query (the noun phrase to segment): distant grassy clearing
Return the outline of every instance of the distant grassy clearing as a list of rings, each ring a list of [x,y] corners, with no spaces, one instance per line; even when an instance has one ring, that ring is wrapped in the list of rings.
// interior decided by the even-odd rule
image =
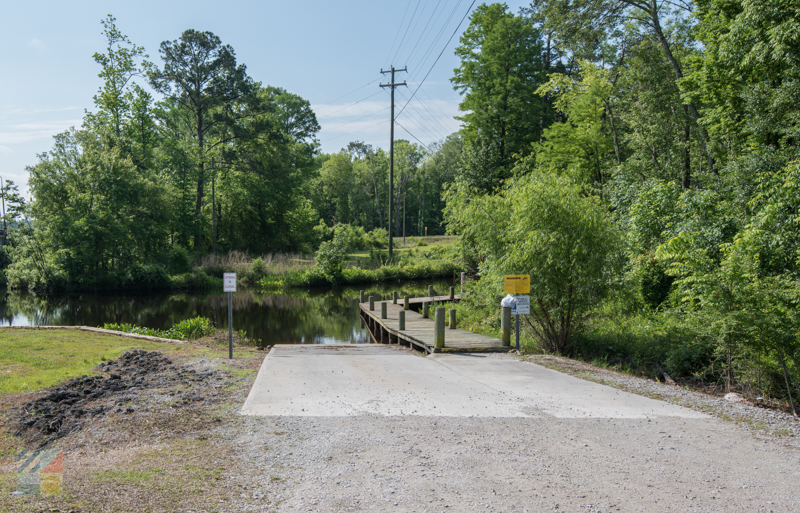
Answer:
[[[22,330],[0,329],[0,393],[10,393],[29,392],[43,389],[75,377],[93,374],[92,370],[99,362],[114,359],[128,349],[137,348],[173,353],[180,352],[194,352],[191,347],[177,343],[162,343],[74,330]]]
[[[422,251],[429,250],[438,247],[448,247],[454,245],[458,240],[460,236],[441,236],[413,237],[410,236],[406,238],[406,243],[404,246],[402,237],[394,237],[393,242],[393,252],[401,257],[415,249]],[[369,250],[355,252],[350,254],[351,257],[358,259],[368,258],[370,253]],[[388,249],[381,249],[380,251],[388,254]]]

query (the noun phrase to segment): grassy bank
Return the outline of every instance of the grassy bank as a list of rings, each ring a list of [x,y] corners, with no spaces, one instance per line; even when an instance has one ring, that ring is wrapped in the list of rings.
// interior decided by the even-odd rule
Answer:
[[[237,490],[256,479],[230,439],[241,429],[244,420],[236,414],[252,383],[264,353],[249,347],[236,347],[233,361],[227,358],[227,343],[210,336],[190,343],[158,343],[109,335],[69,330],[4,330],[0,330],[0,512],[79,511],[107,511],[110,503],[114,511],[175,511],[188,508],[196,510],[238,498]],[[68,378],[89,375],[114,380],[114,372],[119,383],[125,383],[125,389],[89,400],[84,394],[80,399],[97,402],[81,407],[91,411],[98,403],[106,406],[103,415],[75,414],[79,429],[71,429],[47,444],[46,448],[64,450],[64,481],[62,491],[54,495],[15,496],[13,456],[23,449],[36,449],[41,441],[31,437],[30,427],[20,436],[19,408],[38,398],[52,396],[53,387],[69,388]],[[161,365],[146,375],[149,386],[132,385],[143,373],[117,366],[112,369],[96,367],[100,362],[111,363],[133,348],[156,351],[170,359],[172,365]],[[67,406],[63,411],[71,412],[77,407]]]
[[[46,388],[71,378],[92,374],[92,369],[101,362],[116,358],[125,351],[134,347],[149,350],[177,352],[187,352],[186,345],[154,342],[75,330],[0,329],[0,393],[11,393],[30,392]]]

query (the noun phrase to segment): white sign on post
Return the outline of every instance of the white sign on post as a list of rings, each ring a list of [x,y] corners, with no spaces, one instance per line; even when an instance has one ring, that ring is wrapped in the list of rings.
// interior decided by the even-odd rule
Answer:
[[[530,314],[530,296],[526,295],[515,296],[516,301],[512,310],[512,315],[526,315]]]
[[[223,286],[223,292],[236,292],[236,273],[223,273],[223,279],[224,283]]]

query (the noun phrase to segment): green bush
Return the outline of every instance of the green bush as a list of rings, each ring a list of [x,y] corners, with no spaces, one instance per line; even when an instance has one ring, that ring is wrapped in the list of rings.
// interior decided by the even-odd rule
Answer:
[[[188,319],[180,322],[173,326],[170,331],[176,334],[181,340],[195,340],[213,334],[215,329],[211,320],[204,317],[197,317],[192,319]]]
[[[185,248],[178,246],[174,246],[170,251],[168,255],[168,270],[170,274],[183,274],[191,271],[191,264],[188,252]]]
[[[171,328],[167,330],[162,330],[143,327],[127,323],[107,323],[102,326],[103,329],[118,331],[162,338],[177,340],[192,340],[204,337],[213,334],[215,329],[211,320],[204,317],[196,317],[196,318],[184,320],[176,324]]]

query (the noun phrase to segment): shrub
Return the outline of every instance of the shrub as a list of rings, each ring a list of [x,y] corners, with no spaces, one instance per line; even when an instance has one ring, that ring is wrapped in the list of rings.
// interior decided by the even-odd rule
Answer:
[[[188,252],[185,248],[178,246],[174,246],[170,251],[168,255],[168,270],[170,274],[179,274],[186,273],[191,271],[191,264]]]

